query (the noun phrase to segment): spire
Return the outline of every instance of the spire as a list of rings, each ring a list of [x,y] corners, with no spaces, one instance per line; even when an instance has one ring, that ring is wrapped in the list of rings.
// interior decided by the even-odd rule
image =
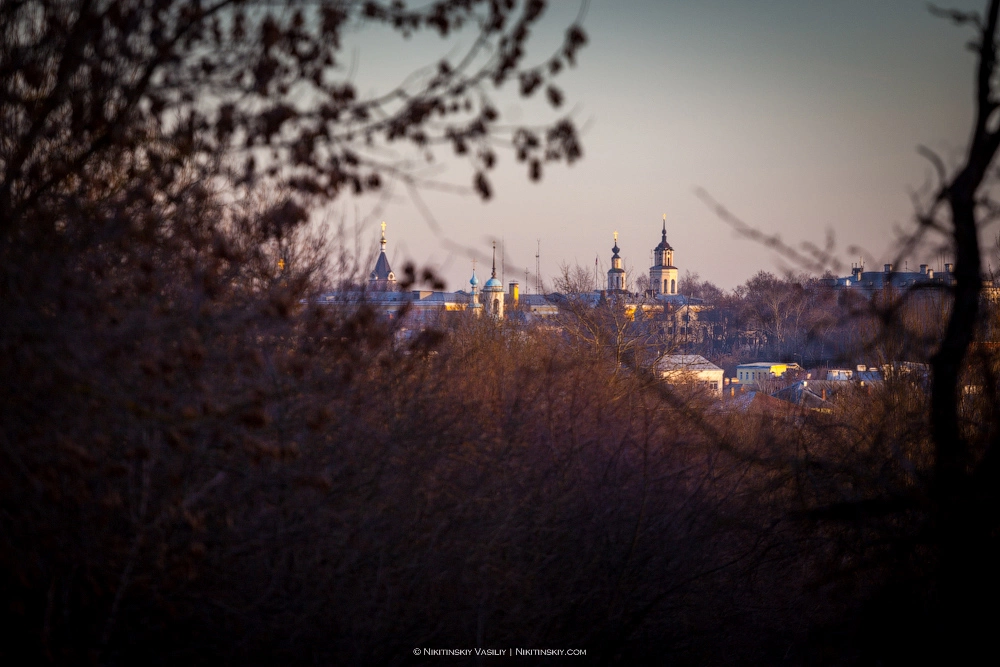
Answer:
[[[493,257],[491,278],[487,280],[482,290],[486,303],[486,312],[498,320],[503,318],[504,302],[503,288],[500,279],[497,278],[496,271],[496,243],[494,240],[493,245]]]
[[[666,223],[666,214],[664,213],[662,217],[663,219],[661,235],[661,241],[654,249],[654,266],[663,266],[671,263],[671,259],[667,253],[673,250],[667,240]]]
[[[379,289],[394,289],[395,283],[395,278],[386,255],[386,241],[385,232],[386,224],[383,220],[381,224],[381,237],[380,242],[381,250],[373,270],[369,275],[369,282],[371,287]]]
[[[620,249],[617,243],[618,232],[614,231],[614,239],[613,254],[611,260],[611,266],[607,274],[608,278],[607,289],[614,292],[619,292],[625,289],[625,272],[622,266],[622,261],[619,253]]]

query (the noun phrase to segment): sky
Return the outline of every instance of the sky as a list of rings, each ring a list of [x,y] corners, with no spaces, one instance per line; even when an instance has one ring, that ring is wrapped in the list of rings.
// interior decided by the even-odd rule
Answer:
[[[558,80],[582,135],[584,158],[573,166],[550,165],[540,183],[530,182],[512,154],[501,152],[492,199],[430,191],[420,193],[426,209],[397,187],[384,196],[337,200],[327,214],[359,225],[360,246],[377,252],[380,220],[387,221],[388,256],[396,271],[407,261],[436,269],[451,289],[467,289],[475,257],[479,276],[488,275],[492,240],[502,241],[504,278],[520,280],[523,291],[534,292],[537,251],[544,285],[550,287],[562,264],[607,270],[616,230],[630,283],[649,270],[651,250],[659,241],[663,213],[677,266],[729,290],[761,270],[779,273],[794,267],[766,247],[741,237],[697,195],[700,189],[751,226],[795,246],[824,243],[831,233],[845,274],[860,259],[869,267],[895,260],[899,232],[912,227],[914,195],[933,182],[933,172],[917,146],[932,148],[951,166],[959,163],[971,128],[975,60],[966,46],[972,31],[932,16],[918,0],[659,0],[591,0],[583,22],[589,40],[576,65]],[[406,40],[375,30],[361,30],[348,40],[354,80],[363,94],[386,90],[415,68],[470,45],[471,34],[447,43],[431,35]],[[552,1],[528,55],[551,53],[581,8],[575,0]],[[510,97],[499,104],[503,115],[514,122],[549,118],[541,105]],[[445,168],[437,177],[465,186],[470,182],[469,170],[459,163]],[[935,266],[944,259],[938,250],[928,248],[923,254],[901,259],[911,267],[925,260]],[[980,2],[958,0],[948,6],[981,10]]]

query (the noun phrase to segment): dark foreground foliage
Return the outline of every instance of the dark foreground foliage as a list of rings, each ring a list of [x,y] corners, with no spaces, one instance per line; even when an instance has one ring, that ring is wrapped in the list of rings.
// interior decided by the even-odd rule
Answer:
[[[909,664],[923,660],[963,662],[988,646],[997,587],[997,358],[981,297],[976,230],[990,211],[980,190],[1000,140],[992,123],[997,1],[985,17],[955,14],[980,36],[979,114],[967,167],[947,179],[923,220],[928,228],[953,230],[958,279],[939,344],[919,340],[922,355],[933,349],[931,381],[901,374],[877,389],[844,395],[829,412],[723,409],[703,396],[667,388],[644,373],[631,349],[592,343],[622,338],[460,319],[413,332],[363,303],[333,308],[312,305],[324,283],[323,248],[300,235],[309,198],[376,188],[393,167],[356,155],[368,141],[425,146],[430,125],[461,155],[501,130],[487,95],[465,96],[516,79],[527,96],[572,62],[585,37],[574,25],[563,48],[537,68],[525,66],[523,44],[545,3],[442,2],[412,11],[378,4],[258,4],[38,2],[0,4],[0,423],[0,658],[66,664],[393,664],[447,660],[413,656],[413,648],[542,648],[587,650],[574,664]],[[313,92],[330,104],[297,110],[283,104],[319,65],[331,68],[349,17],[407,31],[430,28],[444,35],[472,22],[497,49],[481,71],[442,67],[420,95],[360,101],[319,71]],[[548,162],[580,157],[572,126],[558,121],[544,137],[516,132],[511,142],[533,176]],[[493,154],[479,152],[472,181],[485,198]],[[268,200],[252,188],[267,180],[282,194]],[[323,7],[352,9],[310,22]]]
[[[44,270],[7,272],[0,354],[3,414],[0,484],[4,651],[56,662],[395,664],[414,661],[413,647],[584,648],[589,662],[704,664],[837,664],[918,654],[932,644],[938,549],[930,485],[935,457],[926,417],[928,399],[923,379],[901,376],[880,389],[846,396],[831,414],[731,410],[696,394],[670,390],[636,369],[620,369],[603,350],[562,331],[459,318],[421,332],[406,329],[362,303],[334,308],[310,305],[316,265],[306,246],[282,272],[259,213],[222,213],[204,198],[166,235],[147,242],[128,232],[117,242],[20,245]],[[965,404],[969,441],[985,444],[995,437],[996,405],[987,392]],[[978,386],[995,386],[996,360],[983,350]],[[24,266],[7,250],[4,265]]]

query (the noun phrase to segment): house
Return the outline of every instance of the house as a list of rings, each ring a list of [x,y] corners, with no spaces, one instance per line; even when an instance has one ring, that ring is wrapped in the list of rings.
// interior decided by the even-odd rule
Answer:
[[[863,364],[858,364],[855,369],[844,369],[836,368],[827,370],[827,375],[826,380],[831,381],[876,382],[881,382],[884,378],[883,371],[873,366],[869,367]]]
[[[672,385],[701,385],[714,395],[721,397],[722,391],[724,371],[700,355],[666,355],[657,362],[656,371],[666,382]]]
[[[826,412],[830,411],[830,402],[835,394],[853,388],[855,384],[843,381],[807,380],[800,380],[772,394],[773,397],[804,408]]]
[[[772,362],[755,362],[753,363],[741,364],[736,367],[736,382],[742,384],[757,384],[773,378],[782,377],[788,370],[797,371],[803,370],[798,364],[794,363]]]

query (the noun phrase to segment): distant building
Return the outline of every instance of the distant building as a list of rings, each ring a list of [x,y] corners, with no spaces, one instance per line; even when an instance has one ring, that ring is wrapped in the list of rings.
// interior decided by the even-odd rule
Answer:
[[[771,396],[804,408],[826,412],[831,411],[830,402],[834,396],[845,391],[852,391],[860,385],[852,382],[836,381],[810,380],[806,379],[796,382],[775,392]]]
[[[519,311],[527,322],[555,316],[559,314],[559,308],[547,295],[539,294],[524,294],[519,296]]]
[[[789,370],[801,370],[800,366],[794,363],[772,362],[755,362],[738,365],[736,369],[736,381],[741,384],[754,384],[762,382],[766,380],[783,376]]]
[[[883,265],[883,271],[865,271],[863,263],[854,265],[850,276],[822,279],[826,284],[837,289],[845,289],[872,292],[891,288],[902,291],[919,285],[926,286],[949,286],[955,284],[954,266],[951,262],[944,264],[944,271],[936,272],[925,264],[921,264],[918,271],[898,270],[891,262]]]
[[[494,242],[491,276],[481,285],[474,266],[468,290],[452,292],[421,290],[400,291],[398,282],[387,257],[386,222],[382,223],[379,254],[364,287],[342,289],[323,295],[319,302],[332,305],[364,302],[393,318],[405,312],[408,322],[430,324],[441,312],[468,311],[477,315],[484,313],[497,320],[513,318],[523,323],[556,316],[571,296],[574,304],[586,303],[595,308],[610,297],[625,308],[629,317],[646,322],[643,326],[659,326],[676,341],[701,342],[711,336],[712,323],[702,317],[712,307],[678,293],[677,267],[673,265],[674,249],[666,241],[665,215],[660,240],[654,251],[654,265],[649,271],[655,289],[640,295],[628,292],[626,272],[615,232],[610,269],[607,273],[606,289],[574,295],[548,294],[521,294],[518,281],[512,280],[506,293],[496,269],[496,246]]]
[[[868,367],[864,364],[860,364],[854,369],[828,369],[826,380],[843,382],[847,381],[860,382],[881,382],[883,379],[883,371],[874,367]]]
[[[607,273],[607,291],[611,293],[618,293],[625,292],[626,286],[626,273],[622,266],[622,260],[619,254],[619,248],[617,242],[617,230],[614,234],[614,245],[612,249],[613,253],[611,260],[611,267]]]
[[[656,372],[668,383],[674,385],[700,385],[715,395],[721,397],[724,373],[723,369],[710,362],[700,355],[682,355],[665,355],[656,365]]]
[[[351,287],[328,292],[319,297],[318,303],[326,305],[354,305],[362,303],[374,308],[390,319],[395,319],[405,312],[407,324],[419,327],[434,323],[442,314],[470,310],[477,313],[482,310],[479,300],[479,281],[474,272],[470,280],[471,292],[467,293],[463,291],[451,292],[424,290],[401,291],[386,254],[386,223],[382,222],[379,254],[365,286]]]
[[[497,320],[503,319],[504,313],[504,307],[505,297],[502,284],[496,275],[496,267],[495,256],[496,244],[494,241],[493,246],[493,260],[491,277],[486,283],[483,289],[483,298],[485,302],[485,310],[490,316]]]
[[[383,220],[381,227],[380,253],[374,268],[369,275],[369,289],[379,291],[388,291],[396,289],[396,280],[395,275],[391,268],[385,252],[387,242],[385,235],[386,224]]]
[[[673,264],[673,254],[674,250],[667,241],[667,237],[665,224],[666,216],[664,213],[661,241],[653,250],[653,265],[649,270],[650,287],[654,295],[677,295],[678,279],[678,269]]]
[[[479,300],[479,281],[475,273],[475,262],[473,265],[473,273],[470,279],[470,295],[469,308],[476,317],[480,316],[482,312],[482,305]]]
[[[726,409],[735,412],[768,416],[773,419],[794,420],[801,418],[802,410],[798,406],[765,393],[754,391],[748,391],[737,394],[732,394],[733,398],[727,402]]]

